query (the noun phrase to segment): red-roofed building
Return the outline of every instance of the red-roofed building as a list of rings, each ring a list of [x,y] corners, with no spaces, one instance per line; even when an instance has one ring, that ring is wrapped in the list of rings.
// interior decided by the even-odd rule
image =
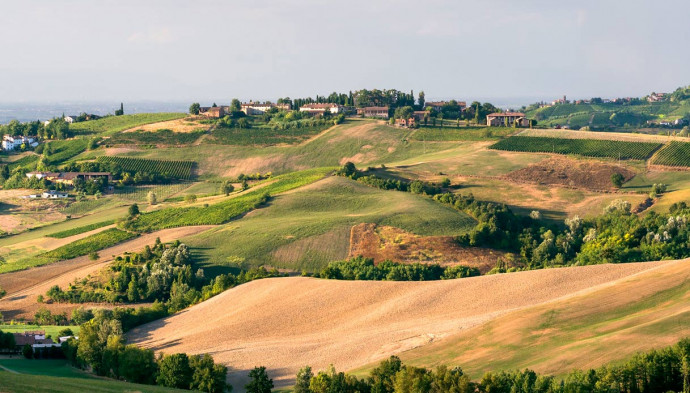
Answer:
[[[357,109],[357,114],[366,117],[371,117],[387,119],[389,118],[389,106],[383,106],[381,107],[366,107]]]
[[[520,112],[505,112],[501,113],[494,113],[487,115],[487,126],[506,126],[510,127],[516,124],[521,127],[528,127],[530,123],[528,119],[525,118],[525,114]]]

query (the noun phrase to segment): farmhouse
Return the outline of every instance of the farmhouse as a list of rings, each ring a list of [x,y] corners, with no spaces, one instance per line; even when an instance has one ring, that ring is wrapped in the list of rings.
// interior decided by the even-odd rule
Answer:
[[[2,149],[8,151],[14,150],[19,147],[23,144],[27,146],[35,147],[38,146],[38,142],[36,141],[36,137],[16,136],[4,135],[2,142]]]
[[[223,107],[219,107],[201,107],[199,113],[200,115],[208,117],[216,118],[220,118],[225,116],[225,111]]]
[[[107,182],[112,182],[112,174],[108,172],[34,172],[25,173],[28,178],[45,179],[52,182],[67,184],[73,184],[75,179],[88,180],[92,180],[100,178],[106,178]]]
[[[657,102],[664,101],[666,98],[667,94],[665,93],[658,93],[652,92],[647,98],[648,102]]]
[[[300,107],[300,112],[306,112],[312,114],[322,114],[327,111],[333,114],[341,113],[343,110],[342,106],[334,103],[313,103],[311,104],[307,104]]]
[[[381,107],[366,107],[357,109],[357,114],[366,117],[371,117],[387,119],[389,118],[389,106],[383,106]]]
[[[250,101],[249,103],[241,103],[241,111],[248,115],[261,115],[274,108],[287,111],[291,109],[291,105],[286,103],[278,104],[274,104],[269,102],[263,103],[254,102]]]
[[[396,120],[396,125],[403,127],[408,127],[410,128],[418,126],[424,123],[424,121],[428,114],[426,111],[414,111],[412,116],[406,119],[401,118]]]
[[[487,115],[487,126],[511,126],[517,123],[518,126],[525,127],[529,126],[529,120],[525,118],[525,114],[520,112],[506,112],[502,113],[494,113]]]

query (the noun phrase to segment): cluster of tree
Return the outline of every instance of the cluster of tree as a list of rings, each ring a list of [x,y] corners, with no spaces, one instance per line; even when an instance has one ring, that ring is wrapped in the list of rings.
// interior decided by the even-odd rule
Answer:
[[[14,350],[16,345],[15,339],[13,333],[8,332],[6,333],[1,330],[0,331],[0,351],[5,350]]]
[[[385,190],[392,190],[415,193],[415,194],[434,195],[438,194],[442,192],[441,186],[446,187],[450,185],[449,181],[444,183],[440,186],[435,184],[418,180],[411,181],[404,179],[396,179],[379,177],[373,174],[367,174],[370,170],[364,171],[358,170],[353,162],[347,162],[335,173],[339,176],[347,177],[360,182],[369,186]]]
[[[332,262],[319,273],[319,277],[328,279],[349,280],[424,281],[461,278],[481,275],[476,267],[458,265],[445,267],[438,264],[425,264],[417,263],[407,264],[397,263],[387,260],[377,264],[371,259],[360,256],[349,260]]]
[[[55,285],[47,291],[46,296],[53,301],[78,303],[93,302],[123,303],[152,302],[159,302],[164,305],[166,313],[173,313],[209,298],[231,287],[256,279],[281,276],[276,269],[269,271],[262,267],[240,272],[237,276],[230,273],[220,275],[210,280],[206,279],[202,268],[194,268],[188,247],[178,241],[171,244],[163,244],[158,238],[153,246],[146,246],[142,252],[118,256],[109,268],[108,282],[84,279],[71,285],[66,291]]]
[[[16,120],[12,120],[8,124],[0,125],[0,135],[6,134],[12,136],[36,136],[43,139],[65,139],[71,137],[72,135],[69,129],[69,125],[62,117],[53,119],[47,124],[37,121],[22,123]]]
[[[34,315],[34,320],[35,324],[40,325],[67,325],[68,323],[67,313],[63,312],[58,314],[54,314],[48,309],[43,305]]]
[[[690,228],[688,224],[690,209],[681,204],[674,205],[668,215],[651,212],[643,217],[632,214],[629,202],[618,200],[611,203],[600,216],[587,220],[577,217],[565,220],[565,229],[546,224],[537,218],[516,215],[504,204],[478,201],[471,195],[458,195],[447,193],[434,196],[435,200],[452,206],[474,217],[479,222],[472,231],[459,237],[458,241],[463,245],[493,247],[518,253],[522,266],[530,269],[571,264],[617,263],[690,257]]]
[[[58,184],[52,184],[45,179],[39,179],[35,177],[28,178],[26,175],[27,170],[25,168],[17,167],[12,170],[11,171],[9,165],[0,165],[0,185],[2,185],[4,189],[15,189],[19,188],[34,189],[38,190],[43,189],[61,189],[65,186]]]
[[[248,129],[252,128],[253,124],[252,123],[251,118],[242,116],[232,116],[228,115],[218,120],[216,124],[220,127],[229,128],[233,128]],[[238,113],[244,115],[243,111]]]
[[[355,106],[355,101],[353,93],[351,91],[347,94],[334,92],[327,96],[322,96],[316,95],[315,98],[308,97],[291,99],[290,97],[279,98],[277,101],[278,104],[289,104],[294,109],[298,109],[306,104],[319,103],[333,103],[345,106]]]
[[[114,115],[116,116],[120,116],[124,115],[124,110],[123,103],[121,103],[120,108],[115,110]]]
[[[122,323],[105,312],[82,324],[78,341],[72,338],[63,343],[62,348],[65,355],[75,366],[90,369],[98,375],[143,384],[154,384],[166,387],[195,390],[204,392],[221,393],[229,389],[226,383],[227,369],[224,365],[215,364],[210,354],[189,356],[183,353],[155,356],[152,350],[140,348],[134,345],[127,345],[123,335]]]
[[[635,355],[628,361],[622,364],[610,365],[585,371],[577,370],[571,372],[562,379],[538,374],[532,370],[488,372],[476,383],[458,367],[452,368],[440,366],[433,370],[405,365],[395,355],[383,361],[365,378],[360,379],[355,376],[336,371],[332,365],[328,370],[314,374],[310,366],[303,367],[297,374],[294,393],[325,393],[329,392],[350,393],[514,393],[518,392],[531,393],[572,393],[576,392],[599,393],[642,393],[690,392],[690,339],[683,339],[674,346]],[[268,376],[258,376],[256,380],[266,381]]]

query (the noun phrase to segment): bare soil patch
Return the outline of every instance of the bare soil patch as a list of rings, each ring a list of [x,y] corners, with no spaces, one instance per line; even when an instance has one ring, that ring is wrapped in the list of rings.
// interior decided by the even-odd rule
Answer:
[[[197,118],[189,117],[188,118],[178,119],[154,123],[138,126],[124,131],[125,133],[130,132],[139,131],[152,132],[163,129],[167,129],[174,132],[187,133],[200,130],[208,130],[211,125],[199,123]]]
[[[94,273],[111,263],[115,256],[128,252],[138,251],[155,242],[156,237],[160,237],[161,241],[166,242],[172,241],[210,229],[215,226],[190,226],[186,227],[168,229],[146,234],[131,240],[100,251],[101,258],[97,261],[91,261],[88,256],[84,256],[26,270],[10,273],[0,274],[0,286],[7,290],[7,295],[0,300],[0,309],[6,319],[15,319],[22,318],[31,319],[40,306],[36,301],[38,295],[44,295],[51,286],[58,285],[64,288],[72,281]],[[47,304],[46,307],[52,311],[63,311],[78,307],[78,304]]]
[[[553,157],[509,173],[504,177],[512,181],[532,182],[539,184],[552,184],[596,190],[612,190],[611,176],[616,173],[623,175],[626,181],[634,177],[636,173],[625,166],[587,160],[576,160]]]
[[[349,256],[350,258],[360,256],[374,259],[375,264],[387,260],[402,263],[436,263],[443,266],[462,265],[477,267],[482,273],[486,273],[494,267],[499,258],[506,260],[506,253],[500,251],[476,247],[468,248],[460,246],[451,236],[419,236],[394,227],[365,223],[353,226],[351,230]]]
[[[207,353],[230,368],[229,380],[237,387],[244,384],[248,370],[260,364],[267,367],[278,388],[290,386],[299,368],[309,363],[316,370],[325,369],[331,363],[339,370],[350,370],[398,353],[433,343],[511,311],[564,298],[608,284],[648,269],[662,266],[667,262],[653,262],[561,268],[451,280],[416,282],[339,281],[299,277],[264,279],[241,285],[173,316],[139,327],[128,334],[128,341],[162,352],[170,353],[185,352],[191,354]]]

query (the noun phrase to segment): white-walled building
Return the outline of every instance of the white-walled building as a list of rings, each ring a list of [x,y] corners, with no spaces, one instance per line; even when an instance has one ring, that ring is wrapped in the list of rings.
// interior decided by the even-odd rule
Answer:
[[[34,147],[38,146],[38,143],[34,137],[30,137],[20,136],[15,137],[8,135],[4,135],[2,142],[2,149],[7,151],[11,151],[17,149],[23,144],[25,144],[29,146]]]

